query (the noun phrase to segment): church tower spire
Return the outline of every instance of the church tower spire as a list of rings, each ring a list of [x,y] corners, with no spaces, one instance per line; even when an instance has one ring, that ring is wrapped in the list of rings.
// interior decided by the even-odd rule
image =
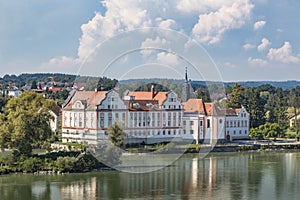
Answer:
[[[187,66],[185,69],[185,83],[188,83],[188,79],[187,70]]]
[[[188,79],[187,66],[185,69],[185,78],[182,88],[182,93],[181,98],[182,102],[186,102],[190,97],[190,85]]]

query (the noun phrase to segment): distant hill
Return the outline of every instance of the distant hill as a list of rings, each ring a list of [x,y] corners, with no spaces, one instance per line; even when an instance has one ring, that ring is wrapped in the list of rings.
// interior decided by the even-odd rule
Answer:
[[[76,78],[85,82],[84,80],[90,78],[84,77],[79,78],[75,75],[70,74],[52,73],[25,73],[18,75],[6,75],[0,78],[0,84],[9,84],[14,83],[18,86],[24,86],[24,85],[32,82],[33,80],[38,81],[43,81],[48,82],[46,81],[65,82],[74,82]],[[265,84],[269,84],[275,87],[279,87],[285,90],[294,88],[300,85],[300,81],[292,80],[288,80],[286,81],[242,81],[244,82],[238,81],[242,86],[247,87],[256,87]],[[147,84],[150,83],[162,83],[165,79],[154,78],[152,79],[136,79],[122,80],[118,83],[125,84],[129,84],[138,82]],[[191,80],[190,83],[194,85],[204,86],[217,83],[212,81],[195,81]],[[181,84],[185,80],[175,79],[168,79],[167,81],[170,83]],[[236,82],[223,82],[224,86],[233,86]],[[97,77],[89,77],[95,79]]]
[[[269,84],[275,87],[279,87],[285,90],[294,88],[298,86],[300,86],[300,81],[293,80],[290,80],[286,81],[248,81],[240,82],[242,81],[234,82],[223,82],[224,86],[232,86],[237,83],[239,83],[244,87],[255,87],[266,84]],[[119,83],[128,84],[136,82],[142,82],[148,84],[146,83],[156,82],[160,82],[165,79],[131,79],[127,80],[123,80]],[[208,81],[195,81],[191,80],[190,83],[193,85],[197,85],[206,86],[212,84],[216,84],[216,83],[220,84],[220,82]],[[182,83],[183,83],[184,80],[174,79],[168,79],[172,82],[177,84]]]

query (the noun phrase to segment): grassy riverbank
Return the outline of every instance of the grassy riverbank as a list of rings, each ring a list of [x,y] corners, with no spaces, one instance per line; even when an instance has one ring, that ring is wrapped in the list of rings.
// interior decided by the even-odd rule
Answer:
[[[89,153],[80,149],[76,151],[62,151],[47,153],[40,150],[35,152],[30,156],[20,156],[14,155],[14,153],[10,151],[5,151],[0,153],[0,174],[17,173],[39,173],[43,174],[62,173],[83,172],[101,169],[107,169],[108,167],[102,163]],[[263,151],[294,150],[300,150],[300,142],[284,140],[275,141],[265,140],[256,141],[251,140],[247,141],[236,141],[231,143],[217,144],[213,146],[206,144],[181,144],[169,143],[128,148],[123,151],[123,153],[133,154],[138,153],[166,154],[179,153],[201,153],[218,152],[222,153],[229,152]]]
[[[84,153],[77,151],[73,151],[65,152],[61,151],[59,152],[54,152],[43,154],[33,154],[32,156],[28,157],[21,156],[19,157],[14,156],[13,153],[7,152],[2,152],[0,158],[0,174],[17,173],[54,173],[77,172],[81,172],[90,171],[96,169],[106,168],[108,167],[101,163],[90,154],[88,153]]]

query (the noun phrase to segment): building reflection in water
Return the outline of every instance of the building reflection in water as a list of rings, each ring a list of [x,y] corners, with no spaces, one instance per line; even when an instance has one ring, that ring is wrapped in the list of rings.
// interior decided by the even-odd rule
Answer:
[[[288,183],[288,180],[292,180],[297,172],[297,167],[292,163],[299,162],[299,157],[295,157],[296,161],[293,156],[294,154],[282,156],[278,165],[269,165],[266,167],[263,163],[267,161],[258,155],[252,154],[242,154],[244,155],[233,156],[213,155],[203,159],[196,156],[192,157],[185,156],[172,165],[161,170],[149,173],[139,174],[126,173],[117,171],[101,172],[93,173],[93,177],[89,178],[84,181],[75,181],[68,185],[62,186],[60,192],[62,199],[112,199],[125,198],[132,199],[136,198],[151,199],[161,199],[174,197],[176,199],[209,199],[215,198],[228,199],[243,199],[247,197],[254,198],[263,198],[265,194],[275,189],[281,191],[287,187],[281,187],[280,182],[288,184],[292,189],[290,192],[296,191],[297,184]],[[280,168],[289,171],[281,175],[287,174],[286,180],[282,180],[283,178],[278,175]],[[272,190],[268,187],[275,185]],[[273,173],[267,174],[270,169]],[[274,156],[268,159],[274,160]]]
[[[300,185],[300,152],[260,152],[252,153],[212,154],[203,159],[199,158],[195,155],[185,155],[172,165],[161,170],[149,173],[139,174],[133,174],[116,171],[102,171],[90,173],[61,175],[38,176],[29,174],[25,175],[16,175],[0,176],[0,199],[14,200],[33,199],[45,200],[70,199],[74,200],[81,199],[193,199],[299,199],[300,193],[299,187]]]
[[[66,186],[62,186],[60,191],[60,195],[61,199],[70,199],[74,200],[79,199],[96,200],[97,198],[97,179],[96,177],[92,177],[83,181],[75,181],[70,184]]]

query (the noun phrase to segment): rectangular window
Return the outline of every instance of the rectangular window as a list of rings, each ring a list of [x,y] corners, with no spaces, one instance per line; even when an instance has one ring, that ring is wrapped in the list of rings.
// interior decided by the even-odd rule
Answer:
[[[190,121],[190,125],[193,126],[194,125],[194,121]]]
[[[207,128],[210,128],[210,119],[207,119]]]
[[[111,126],[112,124],[112,113],[108,113],[108,126]]]
[[[122,121],[125,122],[125,113],[122,113]]]

